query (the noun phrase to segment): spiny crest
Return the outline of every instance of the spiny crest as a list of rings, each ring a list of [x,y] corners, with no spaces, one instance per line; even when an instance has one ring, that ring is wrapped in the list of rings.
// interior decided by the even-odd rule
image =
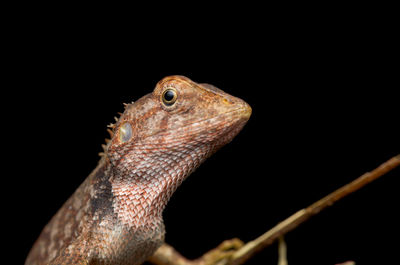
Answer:
[[[109,133],[110,137],[110,138],[105,138],[105,144],[101,144],[103,151],[104,152],[100,152],[99,155],[100,157],[104,157],[106,155],[107,151],[108,144],[111,142],[111,139],[114,135],[114,131],[117,123],[119,120],[119,118],[123,113],[119,112],[117,112],[119,116],[119,117],[115,116],[114,117],[115,123],[111,123],[107,125],[107,132]],[[134,101],[133,100],[130,104],[124,103],[123,104],[125,109],[130,105],[134,103]]]

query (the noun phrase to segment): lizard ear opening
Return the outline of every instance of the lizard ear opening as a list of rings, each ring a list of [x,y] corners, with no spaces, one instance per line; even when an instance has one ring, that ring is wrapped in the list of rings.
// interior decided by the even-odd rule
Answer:
[[[122,143],[124,143],[130,140],[132,136],[132,128],[129,122],[126,122],[120,126],[119,129],[119,138]]]

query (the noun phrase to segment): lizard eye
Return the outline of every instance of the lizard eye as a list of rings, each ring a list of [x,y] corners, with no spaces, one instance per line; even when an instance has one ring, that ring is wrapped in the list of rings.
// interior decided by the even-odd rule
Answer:
[[[132,135],[132,128],[130,124],[131,123],[125,122],[127,123],[122,124],[119,129],[119,138],[122,143],[126,142],[131,139]]]
[[[162,95],[162,101],[166,106],[170,106],[174,104],[176,102],[177,98],[177,93],[174,89],[170,88],[164,91]]]

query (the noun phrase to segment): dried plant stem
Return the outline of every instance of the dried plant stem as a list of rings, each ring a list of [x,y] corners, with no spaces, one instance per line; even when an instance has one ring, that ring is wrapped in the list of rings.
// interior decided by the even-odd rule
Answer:
[[[367,184],[378,178],[400,165],[400,154],[385,162],[375,169],[364,174],[355,180],[340,188],[314,203],[308,207],[300,210],[291,216],[279,223],[274,227],[256,239],[243,245],[237,239],[225,241],[218,247],[210,251],[198,259],[193,261],[189,261],[184,258],[171,247],[167,245],[159,249],[151,260],[154,263],[160,265],[182,265],[207,264],[230,265],[237,265],[242,264],[259,251],[275,242],[278,238],[282,236],[321,211],[346,196],[361,188]]]
[[[286,243],[283,236],[281,236],[280,238],[279,236],[278,254],[278,265],[288,265],[287,256],[287,248]]]

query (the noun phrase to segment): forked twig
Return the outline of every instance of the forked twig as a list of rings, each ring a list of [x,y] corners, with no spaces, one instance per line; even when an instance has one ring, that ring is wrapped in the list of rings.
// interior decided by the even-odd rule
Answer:
[[[239,239],[234,239],[225,241],[216,248],[208,252],[198,259],[191,261],[183,257],[170,246],[166,244],[161,247],[150,260],[153,263],[159,265],[237,265],[242,264],[259,251],[275,242],[280,237],[292,230],[310,218],[337,201],[359,189],[390,171],[400,165],[400,154],[385,162],[370,172],[364,174],[355,180],[345,185],[321,199],[306,208],[300,210],[291,216],[279,223],[274,227],[256,239],[244,244]]]

